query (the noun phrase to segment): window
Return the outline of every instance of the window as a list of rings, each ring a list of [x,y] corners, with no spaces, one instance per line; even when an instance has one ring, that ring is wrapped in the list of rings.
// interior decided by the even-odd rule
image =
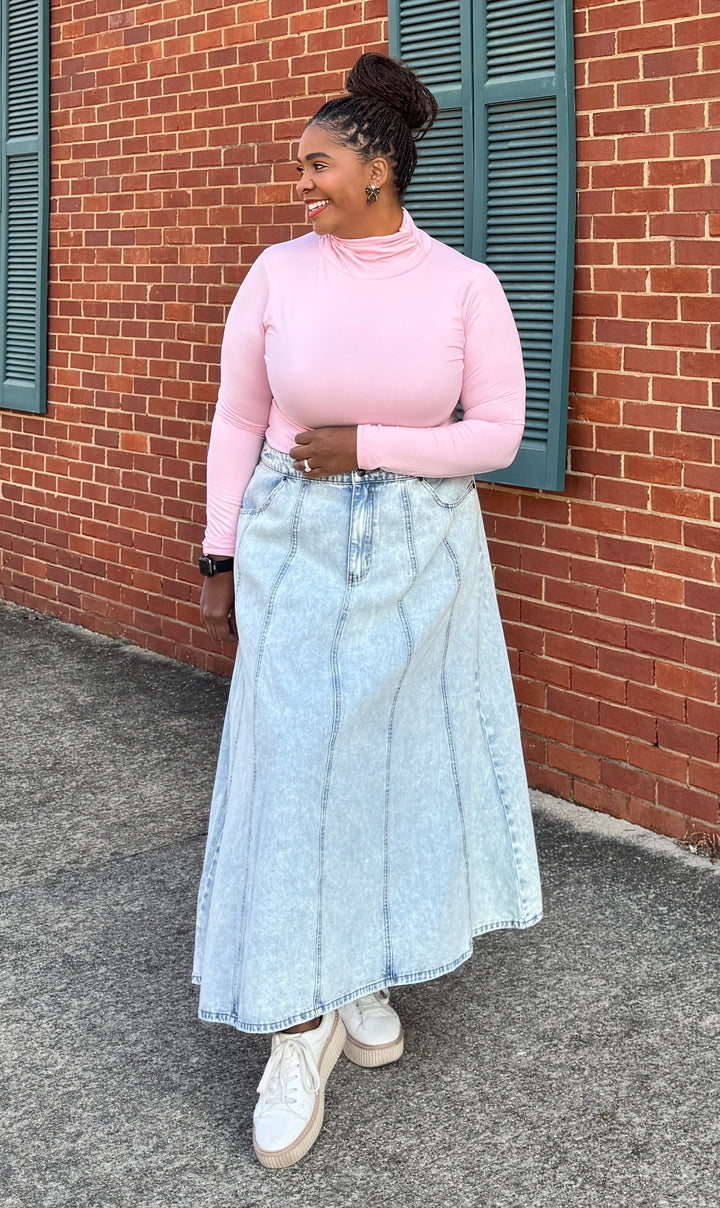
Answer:
[[[2,145],[0,159],[0,407],[44,414],[46,407],[46,328],[48,212],[49,208],[48,167],[48,0],[5,0],[0,10],[0,140]]]
[[[419,166],[405,201],[420,227],[471,257],[487,262],[500,278],[513,310],[523,346],[528,392],[526,427],[521,447],[511,467],[482,477],[514,485],[558,490],[563,488],[571,311],[575,189],[572,0],[389,0],[390,52],[414,68],[435,94],[440,108],[439,119],[419,148]]]

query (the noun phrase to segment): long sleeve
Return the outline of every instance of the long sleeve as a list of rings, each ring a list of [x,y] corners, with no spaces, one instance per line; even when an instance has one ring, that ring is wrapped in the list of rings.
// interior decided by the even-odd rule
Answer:
[[[219,397],[212,425],[207,466],[207,525],[203,547],[205,553],[216,555],[232,555],[234,551],[237,519],[245,489],[257,464],[267,426],[272,395],[265,364],[265,315],[268,298],[268,284],[261,258],[251,269],[236,296],[229,313],[222,343]]]
[[[366,471],[378,468],[393,472],[432,477],[457,476],[491,471],[509,465],[517,452],[524,426],[525,383],[520,343],[511,311],[497,277],[486,266],[478,265],[478,275],[466,299],[464,364],[460,399],[464,414],[462,421],[431,427],[402,427],[362,424],[358,428],[358,466]]]

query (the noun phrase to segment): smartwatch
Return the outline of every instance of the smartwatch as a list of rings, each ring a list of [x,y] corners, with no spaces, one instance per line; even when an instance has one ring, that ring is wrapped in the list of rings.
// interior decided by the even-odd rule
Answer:
[[[202,555],[199,559],[198,564],[201,575],[207,577],[212,577],[219,573],[232,572],[234,564],[234,557],[229,557],[221,559],[216,559],[210,556]]]

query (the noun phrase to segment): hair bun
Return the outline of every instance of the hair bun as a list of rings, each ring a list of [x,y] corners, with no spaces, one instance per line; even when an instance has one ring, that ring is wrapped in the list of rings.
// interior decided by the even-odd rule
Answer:
[[[392,59],[377,53],[365,53],[358,59],[351,70],[346,83],[346,92],[357,98],[364,98],[389,107],[401,115],[416,138],[422,137],[434,122],[438,111],[437,103],[431,92],[419,79],[411,69]]]

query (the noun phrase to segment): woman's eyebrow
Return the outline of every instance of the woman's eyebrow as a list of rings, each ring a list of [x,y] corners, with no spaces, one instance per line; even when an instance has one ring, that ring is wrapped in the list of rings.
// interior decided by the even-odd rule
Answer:
[[[321,158],[331,160],[332,156],[327,153],[320,152],[316,153],[309,153],[304,157],[305,161],[309,161],[313,159]],[[303,162],[300,156],[297,157],[297,162]]]

